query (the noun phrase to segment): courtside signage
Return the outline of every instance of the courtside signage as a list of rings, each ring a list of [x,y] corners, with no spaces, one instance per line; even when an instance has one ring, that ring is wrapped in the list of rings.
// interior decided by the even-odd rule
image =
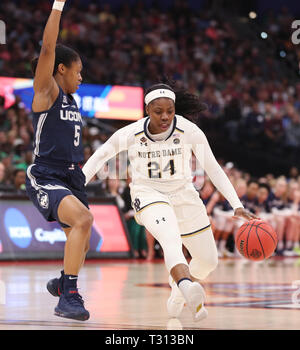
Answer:
[[[38,255],[41,258],[50,258],[52,253],[63,253],[66,239],[65,233],[57,222],[47,222],[29,200],[0,200],[0,259],[9,256],[12,258],[17,258],[25,255],[33,258]],[[89,252],[95,257],[107,256],[121,253],[123,257],[129,256],[131,248],[118,209],[116,205],[103,203],[104,204],[91,204],[90,207],[94,217],[94,221],[91,234]]]

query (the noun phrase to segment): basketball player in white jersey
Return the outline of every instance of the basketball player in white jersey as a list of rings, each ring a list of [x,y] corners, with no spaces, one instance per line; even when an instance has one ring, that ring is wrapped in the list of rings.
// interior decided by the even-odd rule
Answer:
[[[195,124],[184,117],[199,113],[204,107],[197,97],[184,91],[175,91],[171,86],[164,84],[157,84],[148,89],[145,96],[146,111],[149,117],[137,121],[117,131],[92,155],[83,168],[87,184],[109,159],[122,151],[127,150],[132,171],[131,196],[137,222],[145,227],[155,238],[160,244],[163,250],[166,267],[170,275],[169,282],[172,288],[171,295],[167,303],[168,312],[170,317],[178,317],[186,301],[192,313],[195,321],[201,320],[207,316],[207,311],[204,306],[205,296],[205,291],[197,280],[202,280],[212,271],[216,268],[218,260],[217,250],[206,209],[192,183],[190,160],[193,152],[217,189],[221,192],[233,207],[235,216],[250,220],[257,217],[244,209],[232,185],[215,158],[204,134]],[[182,242],[192,257],[189,265],[182,251]]]

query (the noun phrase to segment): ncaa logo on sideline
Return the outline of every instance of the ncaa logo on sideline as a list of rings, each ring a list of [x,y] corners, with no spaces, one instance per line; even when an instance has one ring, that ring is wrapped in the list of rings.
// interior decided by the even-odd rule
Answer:
[[[6,44],[6,25],[4,21],[0,20],[0,44]]]
[[[9,237],[15,245],[21,248],[26,248],[31,244],[32,236],[29,224],[25,216],[18,209],[14,208],[10,208],[6,210],[4,217],[4,223],[7,233]]]

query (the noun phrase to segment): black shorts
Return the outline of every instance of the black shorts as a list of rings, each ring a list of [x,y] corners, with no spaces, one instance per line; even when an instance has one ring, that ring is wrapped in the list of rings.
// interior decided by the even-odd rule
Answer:
[[[39,211],[47,221],[58,221],[62,227],[69,227],[68,225],[60,221],[58,217],[58,206],[63,198],[68,195],[73,195],[79,199],[88,209],[89,207],[87,197],[85,190],[85,176],[78,165],[58,166],[37,163],[30,165],[27,170],[26,183],[26,190],[29,197]]]

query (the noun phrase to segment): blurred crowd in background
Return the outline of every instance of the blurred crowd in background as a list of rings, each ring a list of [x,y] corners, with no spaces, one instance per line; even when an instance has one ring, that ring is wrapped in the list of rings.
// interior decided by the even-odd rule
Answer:
[[[131,85],[146,88],[155,83],[164,75],[177,81],[179,85],[198,95],[209,106],[197,122],[206,134],[214,152],[233,182],[246,207],[262,216],[273,224],[279,235],[277,254],[296,255],[299,241],[299,222],[300,114],[300,96],[299,69],[300,49],[291,42],[291,24],[295,17],[285,7],[276,15],[271,11],[258,18],[242,18],[223,9],[207,6],[203,11],[196,11],[189,8],[187,1],[177,1],[168,10],[161,10],[158,6],[148,7],[140,0],[133,6],[124,1],[119,9],[113,11],[108,3],[100,5],[91,1],[85,4],[73,0],[71,5],[67,7],[62,18],[59,42],[72,47],[80,53],[84,68],[82,75],[85,83]],[[0,76],[32,78],[30,61],[39,54],[43,29],[52,5],[49,0],[42,0],[37,3],[2,0],[0,4],[1,17],[7,25],[7,45],[0,45]],[[0,192],[24,193],[25,171],[32,161],[32,149],[33,131],[30,114],[18,99],[10,109],[4,109],[4,99],[0,96]],[[219,248],[220,255],[232,254],[229,237],[233,235],[240,223],[233,220],[231,211],[226,202],[204,175],[195,174],[195,185],[208,207]],[[90,195],[113,195],[117,198],[132,232],[136,256],[153,258],[154,252],[147,233],[133,224],[132,208],[128,199],[128,182],[111,179],[92,189]],[[94,122],[92,126],[85,120],[86,127],[83,136],[86,160],[109,137],[109,133]]]

